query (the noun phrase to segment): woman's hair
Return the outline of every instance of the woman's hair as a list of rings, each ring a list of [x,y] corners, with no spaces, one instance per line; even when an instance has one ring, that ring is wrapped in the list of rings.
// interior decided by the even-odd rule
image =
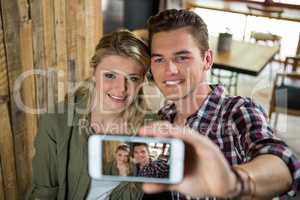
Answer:
[[[121,150],[124,151],[128,152],[129,154],[130,150],[128,146],[129,145],[123,144],[121,144],[117,146],[115,153],[116,153]]]
[[[107,35],[104,35],[96,46],[94,55],[92,57],[90,63],[92,68],[96,69],[97,65],[101,62],[104,57],[110,55],[117,55],[131,58],[148,70],[150,62],[150,54],[148,46],[141,40],[131,32],[126,30],[120,30]]]
[[[150,54],[148,46],[140,39],[135,35],[129,31],[125,30],[120,30],[103,36],[100,40],[95,49],[95,52],[90,61],[90,66],[95,70],[99,63],[107,56],[114,55],[127,57],[132,59],[141,65],[145,70],[145,72],[149,71],[150,63]],[[142,87],[138,93],[132,104],[128,106],[124,112],[124,116],[127,120],[128,129],[130,132],[130,134],[136,134],[137,130],[141,127],[144,121],[145,112],[149,110],[148,109],[144,97]],[[91,106],[91,97],[89,97],[88,106]],[[81,90],[77,93],[84,93],[86,92]]]

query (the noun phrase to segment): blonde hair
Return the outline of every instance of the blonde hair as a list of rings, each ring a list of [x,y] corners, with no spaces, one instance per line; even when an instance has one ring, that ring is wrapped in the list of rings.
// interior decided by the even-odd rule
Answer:
[[[103,36],[95,48],[95,52],[90,61],[90,66],[95,70],[98,65],[103,59],[105,57],[111,55],[116,55],[121,56],[128,57],[134,60],[142,66],[145,70],[145,72],[149,71],[150,61],[150,54],[148,46],[140,39],[135,35],[129,31],[125,30],[120,30],[107,35]],[[127,120],[127,124],[130,134],[136,134],[138,129],[143,125],[145,113],[148,109],[147,105],[143,97],[143,92],[142,87],[138,93],[133,102],[124,112],[123,115]],[[77,94],[86,94],[86,89],[82,90],[80,88]],[[89,95],[87,103],[88,108],[91,104],[91,95]],[[144,77],[146,79],[146,72]]]

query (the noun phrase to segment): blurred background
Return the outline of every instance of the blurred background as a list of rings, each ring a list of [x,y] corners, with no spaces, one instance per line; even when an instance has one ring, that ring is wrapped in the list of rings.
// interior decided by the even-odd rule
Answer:
[[[146,21],[149,17],[163,10],[171,8],[189,9],[200,15],[209,27],[210,45],[214,52],[214,64],[212,69],[209,73],[209,80],[212,84],[221,83],[226,87],[228,94],[250,97],[263,106],[277,135],[287,142],[296,153],[300,156],[300,137],[298,129],[300,122],[300,77],[299,73],[300,61],[300,0],[294,0],[81,0],[77,1],[67,0],[45,0],[41,1],[25,0],[0,0],[0,143],[0,200],[23,199],[31,184],[31,162],[34,152],[33,145],[40,113],[50,111],[51,105],[63,100],[69,89],[73,89],[77,83],[85,79],[91,75],[89,60],[97,43],[103,34],[116,30],[125,28],[134,31],[147,41]],[[157,111],[164,103],[164,99],[154,84],[150,82],[145,88],[146,93],[152,95],[147,101],[152,111]]]

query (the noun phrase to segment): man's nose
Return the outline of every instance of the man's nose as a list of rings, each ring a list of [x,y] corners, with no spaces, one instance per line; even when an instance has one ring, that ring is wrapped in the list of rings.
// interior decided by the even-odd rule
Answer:
[[[173,64],[175,63],[171,60],[169,60],[166,65],[167,65],[166,68],[167,73],[173,74],[177,74],[178,72],[178,68],[176,64]]]

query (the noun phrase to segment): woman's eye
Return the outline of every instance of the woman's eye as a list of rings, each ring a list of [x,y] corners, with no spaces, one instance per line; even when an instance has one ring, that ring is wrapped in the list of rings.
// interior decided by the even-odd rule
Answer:
[[[115,79],[116,77],[116,75],[112,73],[104,73],[104,77],[108,79]]]

